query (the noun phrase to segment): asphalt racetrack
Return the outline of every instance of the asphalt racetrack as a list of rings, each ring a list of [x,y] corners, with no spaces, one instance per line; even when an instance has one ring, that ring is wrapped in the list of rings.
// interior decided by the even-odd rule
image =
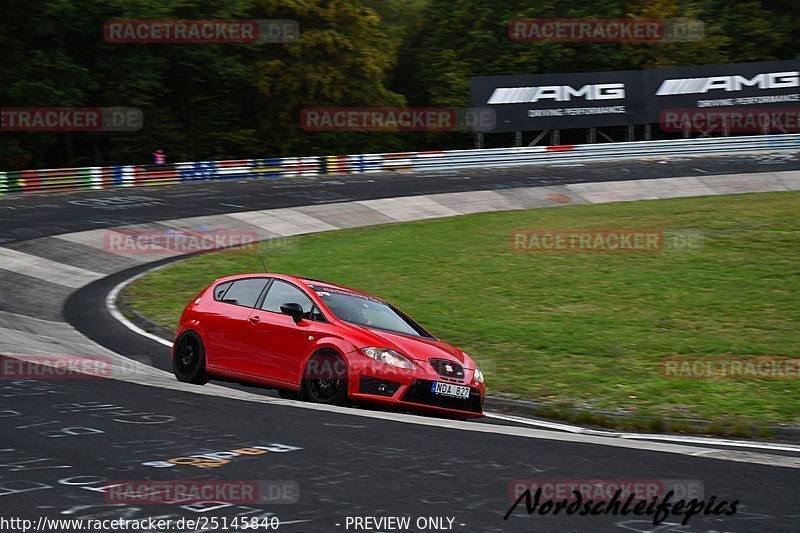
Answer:
[[[192,519],[197,521],[168,529],[145,524],[127,531],[199,531],[267,531],[270,517],[280,519],[279,531],[316,532],[464,531],[470,532],[565,531],[703,532],[798,531],[797,495],[800,490],[800,457],[797,451],[654,441],[636,441],[536,429],[493,419],[463,422],[360,409],[322,409],[275,400],[270,392],[236,385],[197,392],[167,381],[145,385],[146,375],[136,382],[111,379],[0,379],[0,514],[33,521],[43,531],[72,531],[76,527],[39,523],[40,519]],[[267,181],[221,182],[140,189],[5,197],[0,200],[0,244],[14,249],[30,239],[78,231],[177,218],[262,209],[434,193],[636,179],[800,170],[797,156],[742,156],[734,157],[543,166],[426,173],[340,175]],[[640,483],[650,487],[692,487],[691,497],[725,507],[736,501],[735,514],[698,513],[681,526],[686,512],[666,515],[655,526],[653,514],[600,512],[593,515],[527,511],[524,501],[510,512],[518,486],[579,483],[593,485]],[[103,303],[110,289],[149,265],[112,274],[68,295],[63,309],[47,309],[47,301],[25,302],[15,290],[26,274],[3,272],[1,312],[54,323],[64,321],[106,349],[169,370],[169,348],[126,329],[111,317]],[[113,497],[113,487],[130,480],[186,481],[209,480],[256,484],[264,490],[257,499],[179,504],[122,501]],[[241,518],[259,518],[258,528],[242,527]],[[33,327],[28,333],[46,344],[48,335]],[[21,531],[18,524],[0,524],[0,531]],[[398,521],[376,520],[396,516]]]
[[[768,154],[698,158],[676,158],[652,160],[623,160],[612,162],[455,170],[435,172],[389,172],[265,180],[202,182],[196,184],[134,189],[115,189],[46,195],[9,195],[0,199],[0,244],[69,232],[178,218],[307,205],[428,194],[483,190],[672,177],[790,171],[800,169],[800,156],[788,154]]]

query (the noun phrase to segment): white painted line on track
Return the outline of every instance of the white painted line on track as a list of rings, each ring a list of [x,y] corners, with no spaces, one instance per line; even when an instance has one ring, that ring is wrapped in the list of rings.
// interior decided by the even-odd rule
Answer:
[[[760,449],[765,450],[784,451],[800,453],[800,446],[782,443],[771,443],[735,440],[707,437],[660,434],[630,433],[598,430],[534,419],[505,415],[501,415],[489,412],[485,413],[486,417],[517,423],[580,434],[610,437],[635,440],[650,440],[733,447]]]
[[[586,428],[559,423],[539,420],[529,419],[528,418],[497,414],[495,413],[488,412],[484,415],[489,418],[519,423],[539,427],[573,433],[586,433]]]
[[[800,453],[800,446],[790,444],[778,443],[767,443],[724,439],[708,437],[702,437],[675,435],[657,434],[626,434],[619,434],[619,438],[643,440],[655,440],[673,442],[703,444],[718,446],[738,447],[768,450],[785,451]]]
[[[122,324],[131,331],[163,345],[172,349],[173,343],[156,335],[149,333],[127,319],[119,310],[116,305],[116,301],[119,294],[126,286],[149,273],[164,267],[165,265],[143,272],[116,285],[108,294],[105,301],[107,308],[112,317]]]

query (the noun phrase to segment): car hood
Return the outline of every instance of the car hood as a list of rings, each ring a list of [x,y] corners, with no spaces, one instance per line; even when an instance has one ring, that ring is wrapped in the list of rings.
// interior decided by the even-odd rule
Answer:
[[[393,349],[416,361],[426,361],[431,358],[436,358],[457,361],[466,369],[474,369],[474,364],[470,358],[460,350],[440,340],[418,337],[413,337],[356,325],[348,323],[349,327],[355,328],[369,337],[373,346],[383,348]]]

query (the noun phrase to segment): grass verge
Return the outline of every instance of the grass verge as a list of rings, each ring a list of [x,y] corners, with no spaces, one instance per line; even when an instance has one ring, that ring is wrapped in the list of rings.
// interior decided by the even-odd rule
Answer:
[[[800,379],[675,379],[665,377],[661,364],[667,356],[798,356],[800,345],[800,191],[589,205],[485,214],[337,231],[300,237],[280,246],[265,246],[262,253],[270,271],[296,274],[348,285],[384,297],[400,307],[440,337],[472,354],[486,368],[489,393],[512,395],[566,408],[627,413],[656,420],[662,417],[731,421],[757,427],[775,422],[800,424]],[[128,288],[125,297],[140,313],[174,329],[183,306],[214,278],[235,273],[263,271],[258,254],[225,252],[196,256],[145,276]],[[517,253],[509,247],[510,231],[524,229],[618,229],[700,232],[702,246],[686,250],[665,249],[657,253]]]

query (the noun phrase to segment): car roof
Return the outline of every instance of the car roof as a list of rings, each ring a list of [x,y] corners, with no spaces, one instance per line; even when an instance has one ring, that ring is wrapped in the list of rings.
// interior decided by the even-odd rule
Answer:
[[[295,276],[277,273],[244,273],[223,277],[216,280],[214,284],[237,279],[256,277],[272,277],[308,286],[323,286],[364,295],[379,300],[383,300],[380,298],[365,292],[338,284],[328,282],[312,278],[302,277]]]

